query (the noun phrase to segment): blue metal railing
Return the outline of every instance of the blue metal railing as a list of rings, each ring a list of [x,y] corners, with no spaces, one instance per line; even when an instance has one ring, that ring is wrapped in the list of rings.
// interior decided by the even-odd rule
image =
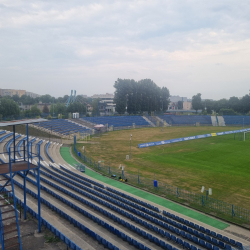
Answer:
[[[50,155],[48,151],[48,150],[50,143],[49,141],[46,146],[46,152],[49,158],[52,162],[53,164],[54,162],[54,161],[52,157]]]

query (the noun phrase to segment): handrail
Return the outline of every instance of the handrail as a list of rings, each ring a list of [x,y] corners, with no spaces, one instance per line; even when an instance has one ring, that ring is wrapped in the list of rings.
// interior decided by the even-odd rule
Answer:
[[[49,158],[52,162],[53,164],[54,162],[54,161],[52,157],[50,155],[48,151],[48,150],[50,143],[49,141],[46,146],[46,152]]]
[[[13,135],[13,132],[12,132],[8,134],[7,134],[4,136],[0,138],[0,143],[1,143],[7,138]]]

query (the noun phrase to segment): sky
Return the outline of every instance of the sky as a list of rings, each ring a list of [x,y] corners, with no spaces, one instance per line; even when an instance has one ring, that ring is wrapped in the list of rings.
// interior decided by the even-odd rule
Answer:
[[[49,94],[56,97],[69,95],[72,90],[76,90],[78,94],[88,95],[110,93],[115,91],[113,85],[118,78],[139,80],[151,78],[159,87],[167,87],[172,95],[177,95],[190,98],[197,93],[201,93],[203,99],[207,98],[216,100],[233,96],[241,97],[250,92],[250,1],[214,0],[207,1],[195,0],[143,0],[102,0],[98,1],[74,0],[45,0],[41,1],[13,0],[0,0],[0,88],[22,89],[39,94]]]

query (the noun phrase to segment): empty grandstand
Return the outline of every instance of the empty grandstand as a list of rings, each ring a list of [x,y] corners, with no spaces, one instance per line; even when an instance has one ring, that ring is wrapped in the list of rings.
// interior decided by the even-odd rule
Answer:
[[[123,127],[132,127],[133,125],[142,127],[151,126],[142,116],[102,116],[100,117],[88,117],[82,118],[83,120],[96,124],[104,124],[104,125],[108,124],[108,126],[113,126],[114,128]]]
[[[51,121],[43,122],[36,125],[39,127],[45,129],[49,132],[53,132],[62,135],[67,135],[77,133],[87,133],[92,134],[92,130],[79,124],[77,124],[68,120],[60,119],[56,119]]]

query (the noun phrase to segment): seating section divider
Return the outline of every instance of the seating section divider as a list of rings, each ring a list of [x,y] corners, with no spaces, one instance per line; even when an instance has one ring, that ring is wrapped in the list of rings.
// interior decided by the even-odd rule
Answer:
[[[43,225],[47,228],[54,234],[70,248],[74,250],[84,250],[78,246],[72,241],[68,238],[66,236],[53,226],[47,221],[43,218],[41,216],[41,221],[42,225]],[[37,219],[38,219],[38,214],[28,206],[26,204],[27,212],[29,213],[34,217]],[[24,203],[17,197],[15,197],[18,205],[19,203],[21,207],[24,207]],[[13,195],[13,193],[9,193],[9,196],[12,197]],[[8,189],[4,188],[5,191],[8,191]]]
[[[62,171],[57,168],[56,168],[51,165],[50,166],[50,167],[62,174],[64,174],[64,175],[69,177],[70,178],[71,178],[80,182],[80,180],[76,178],[75,179],[72,175],[77,176],[77,177],[93,184],[102,188],[106,188],[105,187],[104,185],[97,182],[89,179],[83,176],[77,174],[72,171],[69,170],[60,165],[59,165],[64,171]],[[70,175],[69,175],[64,172],[65,171],[68,172],[72,174]]]
[[[50,143],[49,141],[46,145],[46,153],[49,158],[53,164],[54,162],[54,161],[52,157],[50,155],[48,151],[48,150]]]

